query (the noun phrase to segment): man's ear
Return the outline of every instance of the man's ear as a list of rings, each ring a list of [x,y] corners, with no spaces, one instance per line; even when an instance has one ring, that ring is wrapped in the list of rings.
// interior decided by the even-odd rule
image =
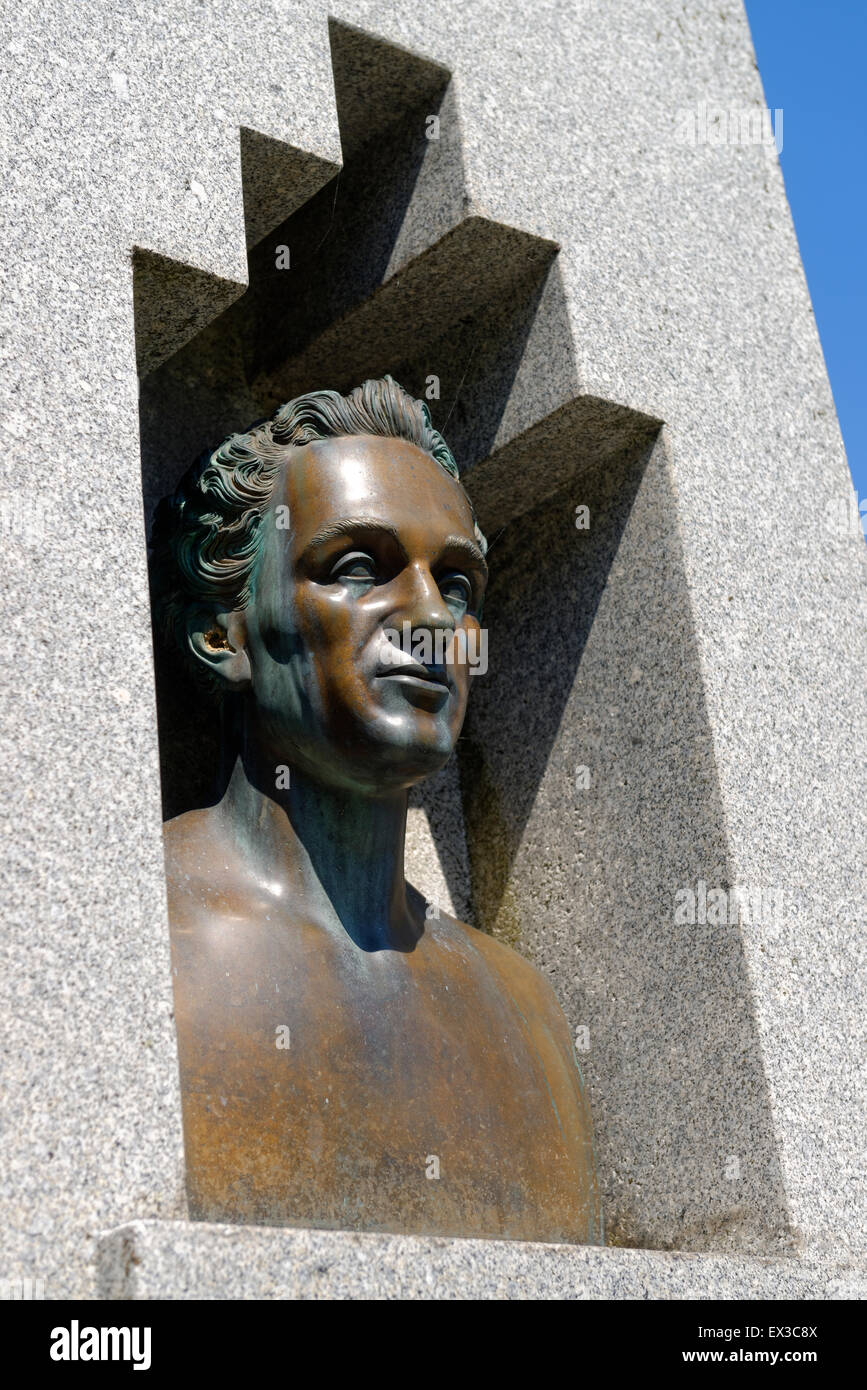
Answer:
[[[240,691],[251,683],[251,669],[247,648],[247,629],[243,609],[228,613],[216,612],[199,609],[189,615],[187,634],[189,647],[195,656],[207,666],[213,675],[233,691]]]

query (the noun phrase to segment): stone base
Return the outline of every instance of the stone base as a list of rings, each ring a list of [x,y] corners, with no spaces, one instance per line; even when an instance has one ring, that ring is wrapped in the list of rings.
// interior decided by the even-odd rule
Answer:
[[[862,1266],[796,1259],[773,1259],[500,1241],[422,1237],[163,1221],[135,1221],[105,1233],[99,1243],[99,1297],[123,1299],[574,1299],[578,1300],[853,1299],[867,1297],[867,1272]]]

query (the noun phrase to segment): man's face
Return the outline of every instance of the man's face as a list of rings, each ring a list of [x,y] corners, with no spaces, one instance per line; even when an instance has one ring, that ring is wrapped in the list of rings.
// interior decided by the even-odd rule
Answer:
[[[471,653],[479,650],[479,614],[487,575],[464,490],[432,458],[405,440],[357,436],[322,441],[294,450],[263,518],[263,547],[246,616],[255,714],[261,741],[277,763],[293,762],[318,780],[383,793],[414,783],[441,767],[452,752],[464,718],[470,671],[452,635],[463,628]]]

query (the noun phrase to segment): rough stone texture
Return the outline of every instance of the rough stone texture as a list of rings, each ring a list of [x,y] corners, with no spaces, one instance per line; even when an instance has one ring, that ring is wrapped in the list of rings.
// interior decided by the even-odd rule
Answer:
[[[461,744],[475,921],[543,963],[580,1040],[579,1058],[589,1080],[608,1236],[618,1244],[685,1249],[786,1250],[793,1242],[745,953],[746,927],[673,924],[674,893],[682,885],[733,881],[682,553],[677,538],[670,464],[663,441],[594,472],[506,528],[499,543],[489,600],[491,671],[478,685]],[[577,500],[590,507],[590,531],[576,532],[574,510]]]
[[[3,1236],[5,1277],[44,1277],[49,1296],[95,1292],[107,1276],[95,1233],[132,1220],[183,1216],[182,1157],[159,829],[160,792],[147,600],[136,366],[147,369],[140,425],[145,511],[196,449],[327,367],[336,386],[366,368],[390,371],[418,391],[431,371],[443,380],[436,418],[463,459],[496,566],[489,687],[477,690],[459,762],[468,842],[463,852],[456,795],[428,819],[454,907],[513,940],[549,973],[575,1029],[584,1028],[609,1232],[620,1242],[686,1249],[808,1252],[805,1263],[568,1250],[586,1291],[734,1288],[819,1288],[816,1258],[863,1248],[865,1219],[858,1072],[863,1060],[862,745],[863,542],[828,525],[828,507],[852,491],[774,150],[679,143],[680,113],[703,101],[741,108],[764,103],[740,0],[545,0],[522,13],[498,3],[249,0],[84,7],[48,0],[35,12],[7,9],[1,42],[4,261],[0,489],[7,652],[3,713]],[[136,1277],[167,1294],[185,1290],[184,1261],[238,1289],[232,1262],[268,1238],[276,1251],[377,1249],[388,1289],[459,1278],[437,1242],[292,1233],[212,1232],[158,1223]],[[326,233],[329,314],[318,323],[314,293],[303,304],[309,336],[264,360],[270,332],[267,280],[244,296],[248,264],[265,268],[284,227]],[[674,927],[674,894],[698,881],[781,890],[786,909],[776,920],[739,927]],[[477,1255],[493,1289],[535,1264],[538,1247],[491,1245]],[[401,144],[428,107],[442,118],[440,142]],[[357,198],[348,211],[328,182],[340,161]],[[153,420],[173,420],[179,435],[155,458]],[[367,171],[387,193],[384,220],[362,193]],[[440,869],[421,847],[421,867],[436,892]],[[588,533],[571,525],[575,505],[590,503]],[[576,766],[588,766],[591,787],[575,791]]]
[[[710,1256],[530,1243],[412,1237],[164,1222],[137,1222],[105,1234],[99,1246],[99,1296],[129,1299],[447,1299],[863,1299],[867,1294],[864,1265],[735,1256]]]
[[[461,800],[457,762],[453,759],[442,772],[411,792],[406,835],[406,877],[427,899],[429,904],[472,924],[474,911],[470,885],[470,870]]]

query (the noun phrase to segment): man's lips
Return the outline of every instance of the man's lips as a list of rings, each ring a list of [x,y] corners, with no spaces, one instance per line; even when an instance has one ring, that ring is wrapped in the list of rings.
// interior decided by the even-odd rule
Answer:
[[[414,662],[412,666],[388,667],[380,668],[376,681],[399,689],[404,700],[415,707],[433,714],[443,710],[449,703],[451,696],[451,686],[443,679],[438,677],[436,672]]]
[[[380,660],[376,670],[376,677],[397,679],[404,683],[425,685],[448,689],[450,685],[445,668],[441,666],[427,666],[417,661],[400,649],[394,649],[387,660]]]
[[[418,664],[414,663],[406,666],[380,666],[376,673],[377,678],[392,679],[409,684],[432,687],[448,691],[449,685],[444,673]]]

